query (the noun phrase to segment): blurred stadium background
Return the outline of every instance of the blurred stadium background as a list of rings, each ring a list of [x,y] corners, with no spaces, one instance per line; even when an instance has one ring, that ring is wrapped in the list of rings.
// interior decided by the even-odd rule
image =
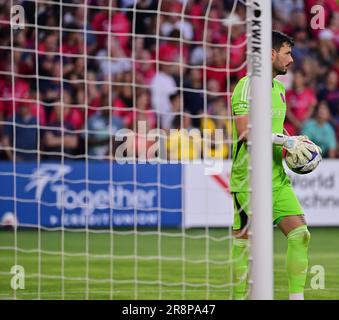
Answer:
[[[230,98],[235,84],[246,72],[246,8],[244,1],[224,0],[66,0],[62,1],[42,0],[0,0],[0,289],[0,299],[20,298],[31,299],[230,299],[230,228],[232,217],[232,202],[227,188],[231,154],[231,121]],[[338,299],[339,235],[339,146],[339,6],[337,0],[272,0],[273,27],[295,38],[293,66],[285,76],[280,77],[286,88],[287,111],[286,128],[290,134],[305,134],[321,147],[326,159],[314,174],[304,177],[292,176],[295,188],[303,203],[311,229],[310,266],[322,265],[326,273],[325,288],[319,291],[311,287],[312,272],[308,276],[306,299]],[[177,160],[191,160],[212,155],[225,163],[223,174],[209,177],[204,176],[202,166],[180,165],[115,165],[114,154],[119,145],[114,133],[123,128],[137,130],[137,121],[146,121],[148,130],[174,128],[224,130],[224,148],[220,151],[216,146],[209,155],[198,153],[188,137],[173,135],[161,149],[173,152]],[[287,299],[287,282],[284,271],[284,241],[275,229],[275,299]],[[22,265],[25,269],[25,290],[13,290],[10,285],[12,265]],[[11,9],[15,4],[24,7],[25,25],[23,29],[11,28]],[[311,28],[314,5],[321,5],[324,10],[324,29]],[[137,135],[134,142],[143,141],[148,149],[153,145]],[[178,148],[182,146],[185,153],[179,154]],[[135,147],[135,158],[141,155]]]

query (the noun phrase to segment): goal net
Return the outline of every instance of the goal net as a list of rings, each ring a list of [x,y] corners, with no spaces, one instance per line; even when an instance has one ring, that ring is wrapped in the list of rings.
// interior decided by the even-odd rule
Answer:
[[[0,135],[1,139],[0,188],[0,299],[230,299],[233,285],[231,263],[233,205],[229,187],[232,147],[231,95],[236,82],[246,74],[246,5],[244,1],[198,0],[67,0],[62,1],[42,0],[0,1]]]

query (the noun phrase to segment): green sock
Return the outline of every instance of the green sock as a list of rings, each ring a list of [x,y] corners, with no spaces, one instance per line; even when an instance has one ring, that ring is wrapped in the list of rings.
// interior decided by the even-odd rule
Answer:
[[[233,239],[232,252],[232,268],[233,268],[232,272],[233,278],[232,282],[233,282],[232,290],[233,290],[232,294],[232,298],[236,300],[246,299],[247,289],[248,263],[248,239]]]
[[[288,245],[286,262],[287,276],[288,276],[289,292],[291,294],[299,293],[303,293],[305,285],[307,273],[308,263],[308,246],[310,238],[310,234],[308,230],[306,224],[296,228],[289,232],[287,236],[288,241]]]

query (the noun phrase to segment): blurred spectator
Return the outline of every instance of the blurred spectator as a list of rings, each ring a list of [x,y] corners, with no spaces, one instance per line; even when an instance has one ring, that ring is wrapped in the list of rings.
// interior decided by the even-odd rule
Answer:
[[[107,35],[109,31],[112,35],[111,40],[109,41],[117,40],[120,46],[123,50],[126,55],[129,51],[129,44],[130,36],[126,34],[131,33],[131,24],[126,16],[125,12],[117,9],[117,0],[111,0],[110,5],[112,9],[110,10],[111,16],[109,16],[108,10],[101,10],[93,17],[92,24],[92,28],[94,31],[101,32],[97,37],[98,39],[98,48],[103,48],[107,47]]]
[[[31,75],[35,73],[35,54],[21,50],[24,49],[33,49],[34,44],[33,44],[32,40],[28,38],[28,28],[20,31],[16,33],[14,43],[14,47],[20,48],[20,51],[14,51],[14,63],[17,67],[17,72],[22,75]]]
[[[157,23],[157,17],[162,17],[157,14],[158,6],[158,0],[138,0],[135,6],[136,10],[134,8],[134,4],[129,7],[129,9],[134,9],[130,10],[126,13],[131,25],[133,25],[133,20],[135,17],[135,23],[134,21],[135,26],[133,32],[138,35],[144,35],[145,48],[147,48],[151,50],[155,50],[156,41]]]
[[[295,69],[300,69],[303,59],[311,54],[311,51],[309,47],[309,40],[307,35],[307,31],[303,29],[302,29],[295,30],[294,35],[293,59],[294,60],[293,65]]]
[[[226,28],[226,29],[220,42],[218,43],[222,43],[226,46],[228,42],[228,37],[230,40],[229,53],[227,46],[224,50],[226,53],[226,69],[228,73],[232,76],[236,75],[239,79],[246,75],[246,40],[246,25],[244,20],[243,22],[238,14],[230,14],[225,20],[224,18],[223,24]]]
[[[89,116],[96,112],[101,107],[107,107],[111,105],[110,98],[111,87],[110,86],[107,81],[99,87],[93,84],[88,83],[89,103],[87,107]],[[92,77],[91,75],[90,78]]]
[[[187,75],[184,91],[184,106],[191,114],[195,116],[199,114],[203,111],[204,105],[204,94],[203,85],[202,72],[200,68],[193,68],[188,70]],[[199,118],[193,118],[192,121],[194,127],[199,127]]]
[[[322,149],[322,153],[323,157],[328,158],[335,158],[336,154],[336,139],[335,132],[329,121],[330,121],[330,114],[328,106],[325,101],[321,101],[315,110],[315,117],[306,121],[305,122],[301,133],[307,136]]]
[[[122,118],[125,127],[133,128],[133,113],[134,99],[132,83],[132,78],[130,73],[124,73],[120,81],[124,85],[115,86],[115,91],[116,95],[113,100],[112,104],[113,110],[113,114],[121,118]]]
[[[71,79],[74,83],[72,84],[73,88],[79,89],[80,88],[84,88],[84,86],[82,82],[85,80],[85,59],[81,57],[79,57],[74,60],[72,73],[71,78]],[[81,80],[83,81],[78,81]]]
[[[335,64],[332,66],[332,70],[336,72],[339,79],[339,55],[337,55]]]
[[[167,37],[175,30],[179,30],[179,33],[181,33],[184,40],[193,40],[193,27],[191,23],[187,20],[182,18],[183,6],[180,2],[176,1],[172,1],[169,11],[172,15],[164,15],[164,20],[161,24],[161,34]]]
[[[85,30],[87,31],[86,35],[87,43],[87,54],[92,56],[97,47],[97,38],[93,31],[91,26],[88,22],[88,16],[86,22],[85,15],[85,9],[83,6],[79,6],[75,8],[74,7],[74,11],[68,11],[64,16],[64,20],[65,28],[72,29],[80,35],[83,35],[83,40],[84,38],[83,31]]]
[[[157,13],[158,5],[156,0],[138,0],[136,6],[136,10],[130,11],[127,14],[132,26],[133,22],[133,16],[135,16],[135,32],[138,34],[153,34],[152,25],[153,25],[152,21],[157,17]],[[128,7],[130,8],[134,8],[134,3]]]
[[[138,123],[140,121],[144,121],[142,122],[146,123],[146,127],[147,131],[156,128],[157,121],[156,116],[154,112],[150,107],[150,96],[148,91],[144,90],[143,90],[138,93],[136,100],[136,121],[134,122]]]
[[[64,120],[66,123],[71,125],[71,126],[74,130],[78,130],[82,128],[84,124],[84,121],[83,110],[74,106],[72,102],[72,98],[70,92],[66,90],[63,93],[63,99],[64,103],[63,105],[63,109],[56,111],[56,108],[53,108],[52,112],[50,114],[49,119],[49,123],[53,123],[57,122],[58,114],[59,111],[61,115],[61,117],[63,113]]]
[[[34,116],[38,119],[38,123],[42,126],[45,126],[47,122],[47,118],[44,106],[40,103],[42,102],[40,101],[36,91],[32,89],[30,92],[29,99],[33,100],[30,102],[31,106],[31,111]]]
[[[324,100],[326,101],[329,107],[333,120],[339,124],[339,87],[338,74],[334,71],[332,71],[328,73],[326,81],[326,86],[318,92],[318,99],[319,101]]]
[[[114,136],[116,132],[124,127],[122,120],[120,118],[113,115],[108,107],[104,108],[104,107],[98,110],[88,118],[88,151],[90,156],[94,156],[98,159],[103,159],[108,157],[110,153],[114,154],[114,151],[117,145],[116,141],[114,140]],[[86,134],[84,134],[83,137],[86,143]],[[109,145],[112,143],[112,146]]]
[[[216,47],[215,47],[211,50],[212,54],[212,55],[210,63],[208,65],[206,74],[207,78],[207,80],[215,80],[218,82],[219,86],[219,92],[224,91],[226,87],[227,74],[226,57],[226,52],[224,48]]]
[[[53,4],[48,4],[42,1],[38,1],[38,5],[36,8],[38,16],[38,25],[43,26],[54,27],[52,26],[57,27],[59,26],[60,18],[60,7],[57,3]],[[41,32],[44,33],[44,31]]]
[[[5,152],[9,160],[22,161],[37,161],[38,134],[37,123],[37,119],[32,113],[30,104],[20,103],[18,106],[18,110],[15,115],[15,117],[9,117],[7,120],[8,124],[5,125],[3,140],[3,145],[6,149]],[[16,156],[13,155],[16,150]]]
[[[300,11],[304,9],[304,1],[302,0],[273,0],[272,2],[274,15],[276,19],[278,19],[284,23],[289,23],[290,21],[291,16],[292,12]]]
[[[169,103],[168,106],[168,110],[163,110],[163,112],[154,112],[157,116],[158,122],[163,123],[160,128],[167,130],[171,129],[171,125],[175,116],[180,115],[182,112],[182,96],[180,92],[181,91],[175,91],[175,92],[169,95],[168,98]]]
[[[190,18],[189,18],[194,31],[194,40],[197,41],[201,41],[203,36],[204,26],[204,21],[200,18],[204,16],[205,9],[203,1],[188,1],[187,6],[187,11]]]
[[[91,71],[87,73],[87,86],[88,100],[89,116],[97,105],[98,107],[98,100],[99,102],[102,94],[103,96],[105,89],[104,91],[103,87],[107,87],[106,91],[109,88],[107,84],[101,86],[101,91],[96,84],[96,75],[95,73]],[[80,100],[76,102],[80,103],[82,101]],[[109,103],[105,104],[108,105],[108,104]]]
[[[168,36],[169,39],[160,43],[159,48],[159,60],[161,61],[172,62],[179,62],[181,61],[186,63],[188,61],[189,57],[189,52],[187,44],[180,42],[180,32],[178,29],[174,29]]]
[[[130,61],[127,57],[121,46],[117,38],[112,38],[111,42],[111,46],[110,50],[102,49],[97,53],[97,57],[100,58],[99,66],[102,76],[106,78],[112,77],[113,81],[117,75],[118,76],[125,72],[129,72],[131,70],[132,66]],[[106,59],[102,58],[106,57]]]
[[[183,112],[183,108],[181,91],[176,91],[176,92],[170,95],[171,111],[172,112],[174,116],[178,114]],[[173,117],[172,120],[173,122]]]
[[[171,110],[170,95],[177,91],[176,84],[173,77],[171,75],[173,67],[169,65],[161,64],[159,72],[156,73],[151,82],[151,100],[153,109],[159,114],[160,118],[160,126],[165,129],[170,129],[172,120]]]
[[[136,83],[141,84],[148,85],[150,84],[152,79],[155,75],[156,71],[155,63],[151,61],[154,60],[150,51],[142,48],[137,53],[136,59],[140,61],[135,62],[136,70]]]
[[[151,149],[152,145],[156,142],[155,136],[150,136],[151,130],[156,128],[157,121],[156,116],[152,109],[150,109],[150,99],[148,91],[144,90],[139,91],[136,99],[136,118],[135,122],[137,126],[135,137],[134,145],[135,149],[135,153],[138,159],[143,160],[149,159],[153,159],[159,156],[157,152],[158,150]]]
[[[46,35],[43,40],[39,42],[38,46],[39,52],[43,56],[48,56],[47,54],[45,55],[44,53],[53,53],[58,54],[59,52],[59,35],[57,31],[53,31],[51,32],[46,34]]]
[[[201,137],[200,133],[197,129],[193,129],[192,124],[191,118],[189,114],[185,112],[182,116],[178,115],[174,117],[173,122],[171,128],[177,130],[170,130],[170,133],[167,139],[167,158],[170,160],[178,160],[185,161],[197,159],[201,158]]]
[[[338,51],[339,47],[339,12],[333,12],[331,20],[329,25],[329,29],[333,32],[334,36],[334,42]]]
[[[64,54],[64,56],[77,54],[83,54],[84,50],[84,39],[83,32],[75,30],[77,26],[73,24],[69,24],[68,26],[67,24],[67,29],[71,29],[71,31],[64,32],[64,37],[62,43],[62,51]]]
[[[210,105],[211,101],[212,102],[218,97],[222,95],[220,91],[220,83],[215,79],[209,79],[207,83],[207,91],[206,96],[207,94],[207,105],[206,107]]]
[[[23,92],[23,96],[19,95],[15,102],[15,110],[13,107],[13,101],[9,100],[9,101],[0,101],[0,121],[13,116],[13,110],[19,111],[20,105],[24,104],[28,106],[30,111],[33,116],[37,118],[40,125],[46,125],[46,114],[44,109],[42,105],[37,103],[37,98],[36,94],[37,94],[35,90],[31,89],[30,92]]]
[[[40,98],[44,103],[48,104],[53,102],[60,97],[61,85],[61,78],[62,74],[61,71],[61,60],[59,54],[59,48],[58,35],[56,32],[52,32],[45,37],[44,41],[40,43],[39,48],[39,81]],[[48,115],[50,113],[50,109],[46,109]],[[49,53],[56,53],[54,54],[47,54]]]
[[[310,56],[307,56],[302,60],[301,65],[301,70],[300,70],[303,74],[305,81],[305,83],[307,83],[309,87],[316,89],[319,85],[318,81],[318,77],[325,73],[327,69],[318,63],[316,59]],[[292,50],[292,55],[293,53],[293,48]]]
[[[335,62],[335,58],[337,54],[336,52],[336,48],[334,39],[335,35],[333,31],[330,29],[324,29],[319,32],[319,39],[318,54],[319,62],[323,65],[327,67],[330,67]]]
[[[63,110],[62,109],[62,104],[58,103],[54,106],[53,110],[56,116],[54,120],[50,120],[47,125],[48,128],[44,130],[42,135],[43,149],[44,158],[50,160],[60,160],[63,156],[66,158],[72,158],[79,145],[79,140],[78,135],[71,131],[75,130],[74,129],[71,123],[66,120],[69,115],[71,111],[71,107],[64,105]],[[62,119],[62,112],[64,116],[64,119]]]
[[[285,24],[285,26],[283,30],[285,33],[289,35],[294,36],[297,31],[303,31],[307,32],[308,27],[307,23],[307,19],[306,15],[304,11],[301,7],[297,7],[291,11],[288,24]]]
[[[286,113],[286,117],[285,128],[290,135],[297,135],[302,127],[304,121],[310,118],[313,113],[317,101],[316,99],[314,91],[312,88],[306,86],[304,75],[301,71],[296,71],[294,75],[294,80],[292,89],[286,92],[287,108]]]
[[[211,141],[203,141],[209,144],[207,149],[208,153],[203,155],[204,157],[211,158],[226,159],[229,153],[228,141],[230,141],[232,136],[232,124],[230,118],[230,116],[227,111],[227,107],[225,103],[225,99],[221,97],[214,99],[209,108],[208,113],[205,117],[201,118],[201,129],[206,130],[210,133],[211,137]],[[222,130],[222,137],[223,144],[219,141],[214,140],[220,136],[216,137],[216,129]]]
[[[13,115],[14,107],[14,98],[16,102],[20,101],[24,99],[29,99],[29,92],[30,88],[29,84],[26,80],[18,78],[14,78],[14,96],[13,94],[12,77],[5,77],[2,82],[0,86],[0,92],[2,100],[0,102],[0,117],[3,119],[7,118]]]
[[[214,44],[219,43],[223,33],[223,26],[222,24],[223,12],[224,11],[220,10],[220,7],[216,1],[213,2],[209,4],[211,4],[209,12],[206,10],[205,14],[209,13],[208,14],[209,21],[203,23],[205,24],[203,31],[202,38],[201,40],[205,41],[210,44]]]

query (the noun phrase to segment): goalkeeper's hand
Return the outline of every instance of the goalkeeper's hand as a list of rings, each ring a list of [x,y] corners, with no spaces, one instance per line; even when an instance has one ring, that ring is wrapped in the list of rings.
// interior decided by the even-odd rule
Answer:
[[[291,154],[293,162],[297,162],[298,160],[302,163],[312,159],[312,151],[316,152],[318,147],[316,145],[304,142],[304,140],[309,140],[307,136],[288,136],[281,134],[273,134],[273,143],[281,145]]]

